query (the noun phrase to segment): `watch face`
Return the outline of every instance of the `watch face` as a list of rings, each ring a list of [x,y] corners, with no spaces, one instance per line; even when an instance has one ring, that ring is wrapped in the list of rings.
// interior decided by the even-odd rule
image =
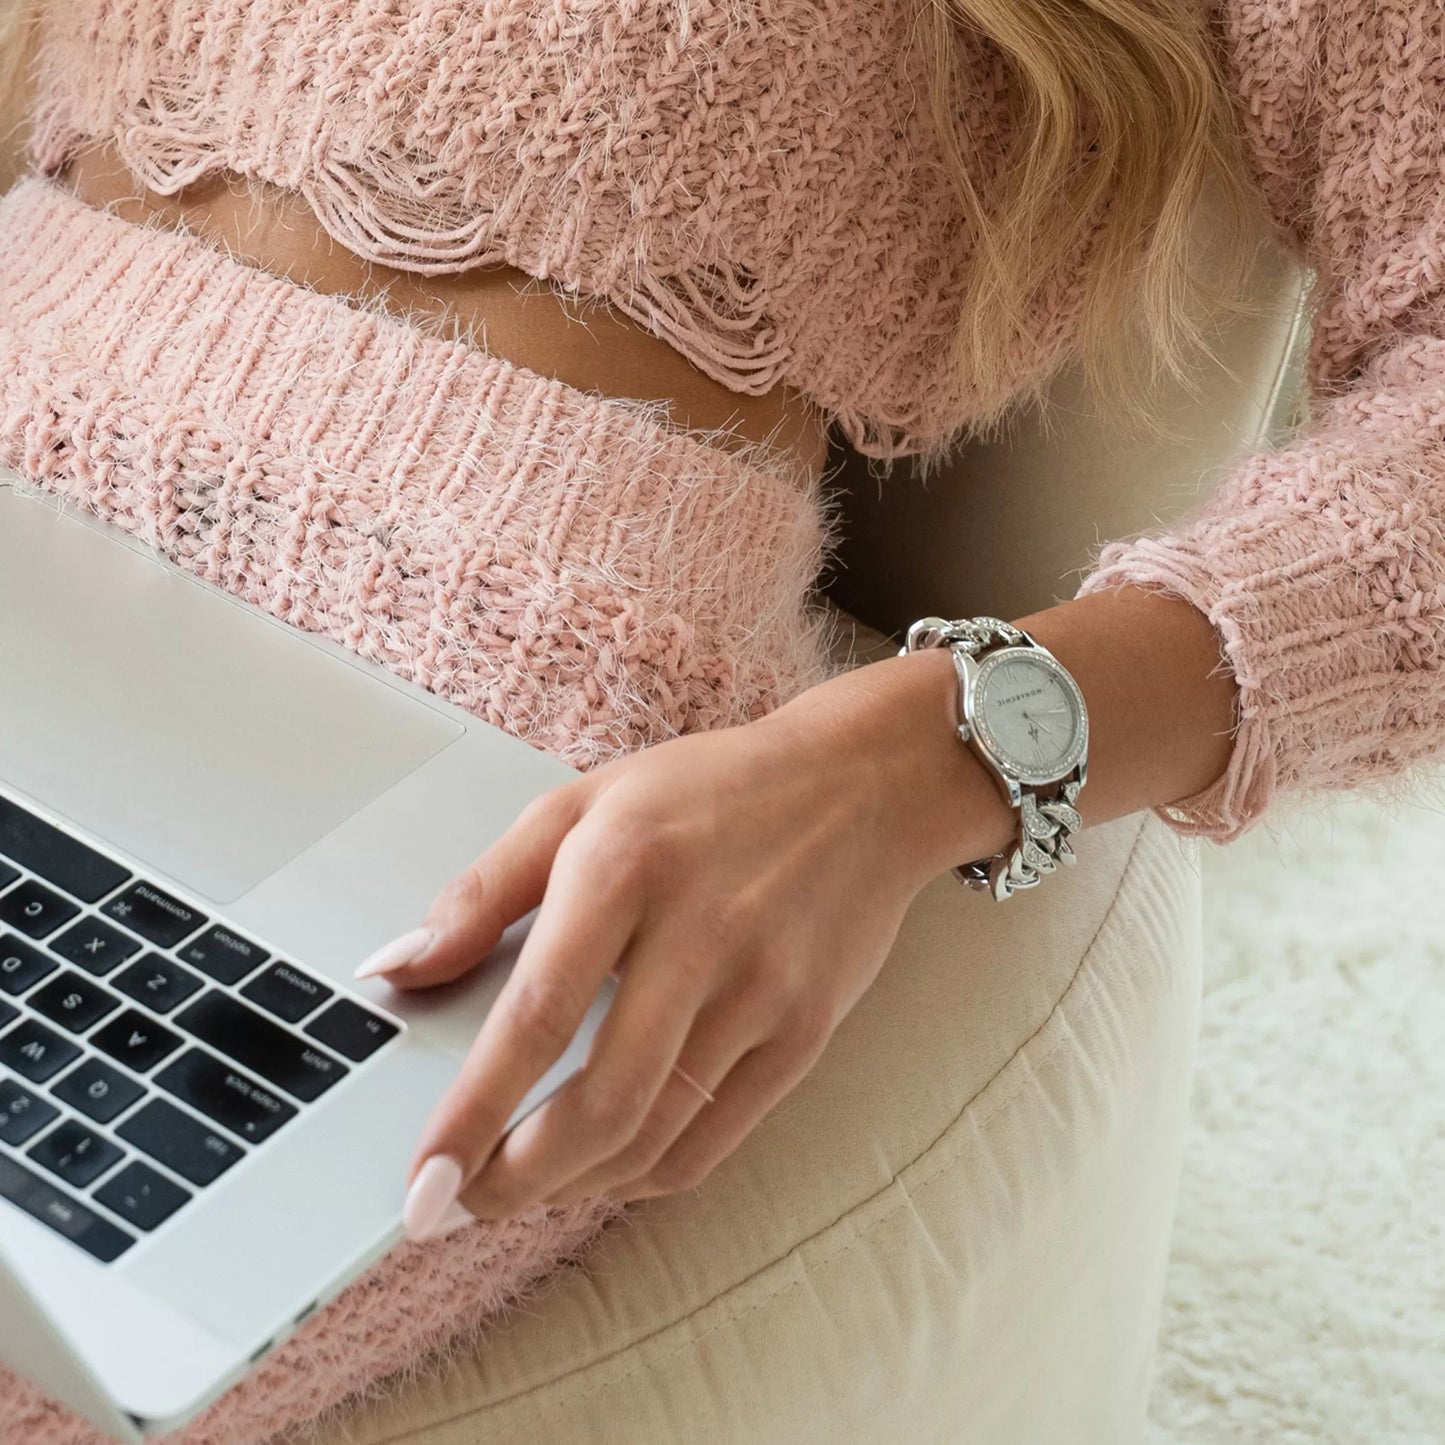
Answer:
[[[1064,776],[1081,760],[1087,734],[1082,696],[1070,675],[1048,657],[1028,651],[1008,649],[991,655],[980,664],[974,690],[973,711],[977,733],[990,752],[1023,782],[1046,783]]]

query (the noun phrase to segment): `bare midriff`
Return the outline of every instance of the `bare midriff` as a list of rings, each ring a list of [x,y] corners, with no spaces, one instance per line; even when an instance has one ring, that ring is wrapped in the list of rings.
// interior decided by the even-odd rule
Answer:
[[[181,226],[199,238],[224,246],[238,260],[328,294],[361,299],[379,298],[388,311],[434,334],[461,337],[495,355],[578,388],[614,397],[664,402],[675,425],[704,433],[706,442],[733,450],[759,442],[802,462],[805,477],[816,479],[825,467],[827,420],[815,405],[781,383],[759,397],[735,392],[708,376],[665,341],[602,302],[568,298],[514,266],[486,266],[443,275],[428,275],[368,261],[331,238],[300,195],[229,172],[210,176],[168,197],[148,190],[133,177],[111,145],[103,143],[75,156],[60,175],[88,204],[103,206],[127,220]]]

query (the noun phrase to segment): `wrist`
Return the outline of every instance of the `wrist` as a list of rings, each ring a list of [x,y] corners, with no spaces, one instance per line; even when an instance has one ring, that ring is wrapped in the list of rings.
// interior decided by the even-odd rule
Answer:
[[[1011,848],[1018,832],[1018,815],[1005,798],[998,779],[956,732],[960,719],[957,672],[949,647],[938,646],[871,665],[891,672],[876,674],[880,685],[886,691],[897,763],[899,796],[909,799],[913,839],[920,865],[930,879],[959,864]]]
[[[1004,850],[1016,841],[1017,817],[988,768],[956,734],[959,714],[957,674],[948,648],[932,648],[863,665],[797,697],[770,716],[780,722],[794,721],[816,732],[820,727],[832,737],[827,756],[852,759],[861,785],[875,792],[880,845],[921,886],[954,866]]]

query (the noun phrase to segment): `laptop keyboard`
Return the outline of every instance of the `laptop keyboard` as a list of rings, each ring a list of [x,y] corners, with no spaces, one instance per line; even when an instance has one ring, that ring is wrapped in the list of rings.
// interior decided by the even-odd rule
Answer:
[[[107,1264],[165,1223],[400,1033],[398,1025],[172,894],[0,794],[0,1199],[22,1209]]]

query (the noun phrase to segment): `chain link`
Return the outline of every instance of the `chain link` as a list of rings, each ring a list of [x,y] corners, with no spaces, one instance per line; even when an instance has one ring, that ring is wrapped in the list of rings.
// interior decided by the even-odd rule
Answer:
[[[1070,844],[1070,835],[1083,829],[1081,816],[1073,806],[1081,787],[1076,778],[1062,782],[1058,798],[1042,801],[1032,791],[1022,793],[1020,843],[1010,852],[1001,852],[984,859],[956,866],[952,872],[973,889],[990,892],[997,901],[1005,901],[1015,891],[1035,886],[1060,866],[1071,866],[1078,860]]]
[[[1031,644],[1032,638],[1003,619],[982,616],[952,622],[936,617],[926,617],[911,625],[905,645],[900,651],[900,655],[926,647],[955,643],[971,657],[997,642],[1013,645]]]

